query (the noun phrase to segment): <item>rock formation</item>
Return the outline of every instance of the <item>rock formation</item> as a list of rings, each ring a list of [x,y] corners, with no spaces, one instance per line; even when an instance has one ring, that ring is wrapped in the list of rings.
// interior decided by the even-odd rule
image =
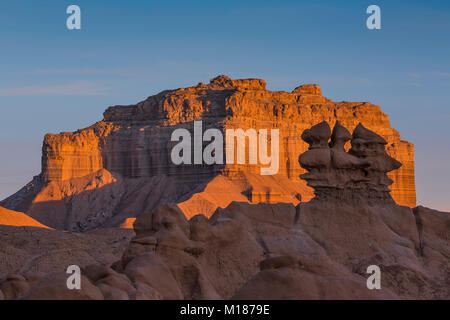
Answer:
[[[171,202],[181,203],[191,199],[197,199],[193,210],[192,201],[182,207],[188,217],[199,212],[202,205],[210,216],[217,207],[224,207],[232,201],[221,201],[220,197],[206,196],[202,189],[211,190],[206,186],[217,178],[229,185],[234,184],[243,196],[238,197],[242,201],[271,203],[280,201],[298,204],[292,197],[306,201],[311,198],[312,191],[300,177],[307,172],[297,163],[298,155],[307,150],[309,146],[297,134],[324,120],[333,127],[338,122],[352,131],[360,123],[381,136],[386,142],[387,153],[400,161],[404,165],[398,170],[387,173],[394,182],[391,187],[393,199],[400,204],[414,207],[416,202],[415,194],[413,145],[401,139],[397,131],[391,128],[387,115],[381,112],[380,107],[366,102],[334,102],[322,96],[319,85],[303,85],[296,88],[290,93],[282,91],[268,91],[264,80],[256,79],[233,80],[225,76],[218,76],[205,85],[201,83],[192,87],[164,91],[135,105],[110,107],[105,111],[103,120],[87,128],[71,133],[47,134],[44,139],[42,157],[42,171],[32,182],[0,204],[9,209],[26,213],[40,222],[52,227],[78,231],[87,230],[101,226],[119,226],[125,219],[135,217],[142,212],[154,209],[161,204]],[[272,178],[261,178],[262,188],[248,181],[249,174],[259,175],[261,164],[174,165],[169,155],[175,143],[170,138],[173,131],[178,128],[186,128],[193,132],[193,124],[197,119],[202,121],[204,131],[210,128],[217,128],[223,132],[227,129],[279,129],[279,173]],[[335,150],[347,148],[345,133]],[[191,190],[201,190],[202,196],[193,194]],[[284,182],[282,186],[276,186],[273,181]],[[241,190],[245,185],[250,186],[248,190]],[[236,197],[232,192],[227,198]],[[278,176],[288,178],[288,182]],[[288,190],[283,185],[289,185]]]
[[[309,148],[297,133],[325,120],[332,127],[337,121],[352,131],[359,123],[383,137],[387,143],[387,153],[399,160],[404,166],[388,175],[394,182],[391,188],[393,198],[398,204],[415,207],[414,162],[413,145],[401,139],[399,133],[390,127],[387,115],[381,112],[380,107],[366,102],[334,102],[322,96],[319,85],[301,85],[291,92],[266,90],[265,80],[255,79],[233,80],[225,76],[218,76],[205,85],[201,83],[192,87],[164,91],[135,105],[109,107],[104,114],[104,119],[88,128],[71,133],[49,134],[45,136],[42,151],[42,172],[30,185],[1,204],[7,208],[29,213],[31,203],[38,202],[34,198],[47,183],[66,181],[92,175],[101,170],[105,170],[126,180],[162,176],[176,179],[177,184],[186,183],[189,189],[206,182],[221,174],[233,179],[240,179],[242,172],[259,174],[260,164],[192,165],[174,165],[169,158],[174,143],[169,139],[175,128],[188,128],[192,133],[194,120],[203,120],[203,131],[213,127],[224,131],[229,128],[280,129],[280,165],[279,174],[295,182],[305,183],[298,177],[306,171],[298,164],[297,157]],[[304,192],[302,196],[307,200],[310,195]]]
[[[188,219],[177,204],[166,204],[138,216],[133,225],[135,235],[121,251],[121,257],[114,262],[109,258],[97,263],[67,259],[67,265],[76,264],[82,266],[82,290],[67,290],[65,267],[53,266],[53,270],[27,272],[35,263],[35,258],[31,259],[19,270],[0,277],[0,299],[89,299],[93,300],[234,299],[449,299],[450,255],[449,244],[450,214],[421,207],[412,208],[397,205],[390,196],[388,187],[392,182],[385,174],[401,166],[385,152],[386,140],[359,124],[352,135],[337,122],[332,132],[327,123],[323,122],[303,132],[302,137],[311,147],[299,157],[300,164],[309,171],[304,177],[315,190],[316,197],[310,201],[298,203],[256,204],[233,202],[225,208],[217,208],[210,218],[201,213]],[[368,266],[378,266],[381,271],[381,287],[378,291],[367,288]],[[350,138],[352,146],[348,153],[344,146]],[[81,241],[92,234],[85,233],[78,236]],[[131,230],[119,229],[123,233]]]

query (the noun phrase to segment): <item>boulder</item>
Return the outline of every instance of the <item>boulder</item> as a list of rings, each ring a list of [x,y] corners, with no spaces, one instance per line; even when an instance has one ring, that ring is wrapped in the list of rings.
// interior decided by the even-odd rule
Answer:
[[[133,284],[136,288],[136,289],[130,296],[130,300],[162,300],[163,298],[161,294],[153,288],[144,283],[140,282],[137,282]]]
[[[170,270],[162,260],[155,253],[145,253],[136,257],[127,264],[124,272],[132,282],[140,282],[148,285],[156,290],[162,295],[164,299],[171,300],[182,299],[183,297],[178,284],[174,278]]]
[[[52,273],[48,274],[37,283],[27,294],[21,298],[25,300],[103,300],[104,297],[100,289],[93,285],[88,278],[82,275],[81,278],[81,286],[80,290],[76,289],[68,289],[67,282],[68,275],[64,271],[59,273]]]
[[[82,274],[88,278],[94,283],[101,279],[105,278],[108,276],[116,273],[112,268],[105,266],[96,264],[92,264],[82,268]]]
[[[30,288],[29,284],[23,276],[18,274],[9,274],[6,278],[0,285],[0,289],[3,293],[4,299],[9,300],[14,300],[20,298],[27,293]]]
[[[116,287],[111,286],[105,283],[101,283],[96,286],[100,289],[104,297],[104,300],[129,300],[129,296],[128,295],[125,291],[121,290]]]
[[[120,290],[126,292],[124,293],[129,294],[134,291],[134,287],[132,285],[130,280],[123,274],[114,273],[116,274],[111,274],[106,277],[99,280],[95,283],[97,286],[101,284],[105,284],[109,286]]]

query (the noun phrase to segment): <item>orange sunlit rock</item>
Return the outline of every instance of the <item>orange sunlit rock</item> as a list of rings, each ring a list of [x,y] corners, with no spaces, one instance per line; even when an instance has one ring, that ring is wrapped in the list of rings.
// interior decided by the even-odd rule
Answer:
[[[127,229],[133,229],[134,221],[135,223],[136,218],[127,218],[120,226],[120,228]]]
[[[46,226],[31,218],[25,214],[21,212],[18,212],[6,209],[2,207],[0,207],[0,225],[15,226],[37,227],[50,229]]]

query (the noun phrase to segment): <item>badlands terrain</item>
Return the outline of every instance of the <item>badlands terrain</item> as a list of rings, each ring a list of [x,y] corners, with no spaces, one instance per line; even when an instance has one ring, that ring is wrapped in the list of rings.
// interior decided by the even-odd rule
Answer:
[[[42,172],[15,194],[0,202],[0,299],[351,299],[450,299],[450,214],[416,206],[413,145],[401,138],[379,106],[364,102],[334,102],[324,97],[318,85],[302,85],[289,92],[266,91],[264,79],[233,80],[225,76],[219,76],[204,84],[159,93],[135,105],[110,107],[105,111],[103,119],[90,127],[76,132],[45,135],[43,144]],[[194,121],[203,121],[203,129],[254,128],[278,128],[280,133],[280,169],[277,175],[261,176],[259,164],[174,165],[170,160],[171,134],[177,127],[192,130]],[[82,290],[67,290],[66,267],[77,264],[82,270]],[[367,269],[372,264],[381,268],[381,290],[369,290],[366,285]]]

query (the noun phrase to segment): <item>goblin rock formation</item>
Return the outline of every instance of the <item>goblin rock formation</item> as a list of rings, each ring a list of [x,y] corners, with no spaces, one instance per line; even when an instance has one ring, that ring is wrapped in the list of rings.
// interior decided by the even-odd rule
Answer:
[[[309,144],[309,150],[299,157],[299,164],[310,172],[300,176],[307,181],[309,186],[314,187],[317,200],[340,200],[349,199],[354,201],[363,200],[368,200],[378,203],[393,203],[389,188],[393,182],[386,174],[401,167],[401,163],[388,155],[385,150],[387,143],[385,139],[360,124],[356,127],[352,135],[337,121],[332,132],[327,122],[322,122],[303,132],[302,139]],[[351,147],[348,153],[345,149],[345,144],[351,140]]]

